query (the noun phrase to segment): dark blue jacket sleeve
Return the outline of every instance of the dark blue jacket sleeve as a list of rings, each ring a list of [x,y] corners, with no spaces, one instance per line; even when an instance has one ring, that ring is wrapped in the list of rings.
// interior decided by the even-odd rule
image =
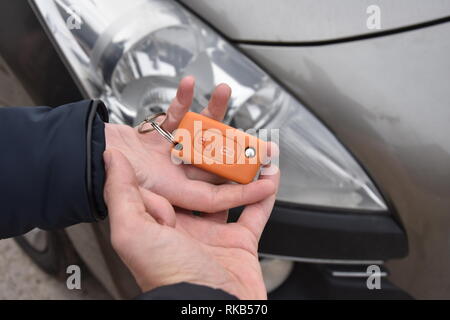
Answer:
[[[147,292],[142,294],[135,299],[138,300],[236,300],[238,298],[222,290],[200,285],[193,284],[191,283],[183,282],[175,284],[159,287]]]
[[[108,121],[107,109],[102,102],[86,100],[61,106],[56,108],[44,107],[14,107],[0,108],[0,239],[20,235],[34,228],[49,229],[63,228],[77,223],[94,221],[104,218],[107,212],[103,199],[103,189],[105,176],[102,155],[105,148],[104,121]]]

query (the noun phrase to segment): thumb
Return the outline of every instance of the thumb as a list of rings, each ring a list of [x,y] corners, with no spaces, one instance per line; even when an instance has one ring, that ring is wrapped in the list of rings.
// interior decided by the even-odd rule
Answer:
[[[104,157],[106,173],[106,181],[104,189],[104,197],[108,210],[111,222],[120,221],[126,217],[129,222],[131,217],[134,214],[145,212],[145,207],[139,190],[135,173],[131,165],[125,156],[117,150],[111,149],[104,152]]]

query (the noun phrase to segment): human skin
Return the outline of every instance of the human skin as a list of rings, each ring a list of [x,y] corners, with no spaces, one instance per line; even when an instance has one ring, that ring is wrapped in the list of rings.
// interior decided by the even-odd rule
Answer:
[[[164,198],[146,189],[140,187],[130,162],[117,150],[105,151],[104,157],[107,173],[107,179],[105,187],[105,199],[108,206],[110,220],[112,245],[134,276],[141,289],[146,292],[157,287],[182,282],[187,282],[221,289],[241,299],[266,299],[267,297],[257,253],[259,239],[272,210],[279,181],[279,174],[261,176],[260,180],[272,186],[272,194],[260,201],[247,205],[236,223],[227,223],[224,213],[212,213],[200,216],[193,215],[191,211],[174,207]],[[169,225],[160,221],[170,221]]]
[[[111,240],[114,248],[133,274],[142,290],[147,291],[160,286],[183,282],[199,284],[221,289],[242,299],[263,299],[267,298],[257,253],[259,239],[272,210],[279,182],[279,169],[272,165],[269,175],[261,176],[258,180],[247,185],[230,184],[216,176],[190,165],[177,165],[173,163],[170,154],[171,145],[157,133],[139,134],[137,129],[122,125],[106,124],[106,151],[104,156],[107,173],[107,179],[104,193],[109,213],[111,228]],[[168,116],[163,128],[172,132],[188,110],[193,98],[194,82],[193,77],[185,77],[180,83],[176,97],[167,111]],[[227,85],[221,84],[213,91],[209,104],[201,114],[219,121],[223,119],[231,92]],[[237,223],[227,223],[229,207],[246,206]],[[271,145],[268,152],[277,153],[276,146]],[[192,214],[192,210],[202,212],[200,216]]]

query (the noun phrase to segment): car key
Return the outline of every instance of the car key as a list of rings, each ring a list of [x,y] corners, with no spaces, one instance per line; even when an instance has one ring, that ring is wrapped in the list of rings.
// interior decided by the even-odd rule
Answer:
[[[268,146],[266,142],[242,131],[197,113],[191,112],[187,112],[181,121],[178,127],[172,135],[161,127],[162,123],[156,123],[155,119],[166,114],[162,113],[152,115],[142,122],[139,128],[140,133],[148,132],[156,129],[164,137],[173,144],[172,151],[172,156],[183,161],[186,164],[190,164],[229,180],[243,184],[247,184],[254,180],[263,164],[267,164],[269,158],[267,152]],[[144,123],[150,123],[153,128],[149,129],[143,129]]]
[[[267,162],[267,143],[258,138],[220,122],[194,112],[187,112],[181,121],[178,128],[174,134],[174,139],[184,147],[174,145],[172,154],[186,162],[205,170],[232,181],[244,184],[250,183],[256,177],[262,164]]]

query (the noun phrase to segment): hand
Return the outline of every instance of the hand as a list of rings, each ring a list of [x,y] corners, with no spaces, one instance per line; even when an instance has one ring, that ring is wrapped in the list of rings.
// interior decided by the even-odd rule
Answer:
[[[136,128],[123,125],[111,124],[106,124],[106,149],[117,149],[127,157],[135,171],[140,187],[154,192],[166,198],[173,205],[187,209],[211,213],[259,201],[267,197],[274,192],[273,184],[265,180],[260,180],[247,185],[217,184],[225,181],[191,165],[177,165],[173,163],[170,154],[171,145],[161,136],[155,132],[144,134],[139,134]],[[194,77],[187,77],[181,80],[176,97],[167,111],[168,117],[163,126],[167,131],[174,131],[192,103],[194,87]],[[214,91],[207,107],[203,110],[202,114],[220,121],[224,117],[231,90],[226,84],[220,84]]]
[[[113,246],[123,261],[131,271],[142,290],[147,291],[159,286],[187,282],[219,288],[242,299],[263,299],[267,297],[257,253],[259,239],[272,210],[279,181],[279,170],[277,174],[263,176],[261,181],[272,191],[271,195],[258,202],[247,206],[236,223],[226,223],[226,212],[199,216],[195,216],[187,210],[176,209],[164,198],[148,190],[139,187],[134,171],[127,159],[119,151],[106,151],[104,155],[107,173],[107,179],[105,187],[105,199],[108,207],[111,227],[111,239]],[[161,224],[157,221],[170,221],[170,224]]]

